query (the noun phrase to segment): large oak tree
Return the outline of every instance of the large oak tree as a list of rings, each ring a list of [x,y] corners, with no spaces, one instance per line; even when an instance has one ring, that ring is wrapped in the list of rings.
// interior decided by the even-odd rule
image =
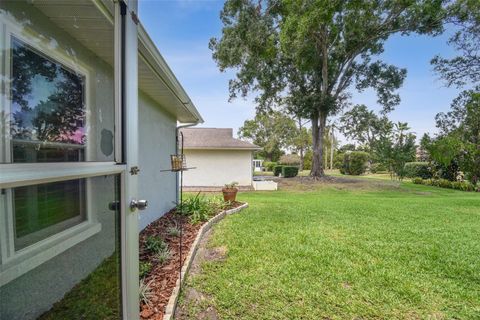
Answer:
[[[380,61],[377,56],[383,52],[385,41],[393,34],[408,34],[412,32],[424,34],[434,34],[441,31],[443,16],[443,0],[256,0],[227,0],[221,13],[223,25],[221,38],[211,38],[210,47],[213,51],[213,57],[222,71],[231,68],[236,71],[236,77],[230,81],[230,95],[233,99],[239,94],[245,96],[250,92],[257,93],[258,108],[264,112],[277,105],[294,103],[304,118],[310,119],[312,128],[313,154],[311,176],[320,177],[324,174],[322,161],[323,155],[323,139],[327,118],[337,113],[349,103],[350,89],[363,90],[371,88],[377,92],[379,102],[387,112],[399,103],[399,96],[395,92],[402,84],[407,71]]]

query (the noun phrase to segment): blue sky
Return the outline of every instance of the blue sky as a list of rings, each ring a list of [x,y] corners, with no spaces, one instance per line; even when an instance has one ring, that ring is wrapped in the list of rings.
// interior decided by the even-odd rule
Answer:
[[[219,16],[224,1],[190,0],[169,1],[157,0],[139,0],[139,13],[140,19],[160,51],[202,115],[205,121],[203,127],[233,127],[235,133],[246,119],[252,118],[255,113],[255,106],[252,99],[245,100],[238,98],[228,103],[228,80],[234,77],[234,72],[221,73],[212,59],[208,44],[210,37],[220,37],[222,25]],[[395,121],[407,122],[419,138],[426,132],[436,132],[434,116],[439,112],[448,110],[451,102],[461,90],[453,88],[446,88],[433,72],[429,62],[434,55],[439,54],[447,57],[455,54],[452,48],[447,45],[448,33],[435,38],[414,35],[406,37],[394,36],[387,41],[384,52],[380,58],[386,62],[407,69],[407,78],[399,92],[402,100],[400,105],[390,114],[390,118]],[[374,92],[368,90],[362,93],[353,93],[352,104],[363,103],[375,110],[379,110]]]

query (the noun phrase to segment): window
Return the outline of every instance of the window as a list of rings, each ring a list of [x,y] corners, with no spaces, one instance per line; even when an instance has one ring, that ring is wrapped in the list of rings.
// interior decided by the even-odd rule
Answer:
[[[15,235],[14,244],[15,250],[19,250],[42,240],[78,224],[86,220],[86,214],[85,179],[57,182],[31,186],[18,187],[12,190],[13,194],[13,202],[15,227],[14,230]]]
[[[0,1],[0,319],[36,319],[46,312],[48,318],[77,318],[80,313],[89,319],[122,318],[121,269],[121,214],[111,205],[121,201],[118,190],[127,166],[115,163],[115,127],[122,127],[115,103],[120,95],[115,95],[121,79],[116,73],[120,66],[114,55],[121,47],[116,36],[118,3],[111,1],[52,2],[48,1]],[[62,298],[79,306],[70,308],[52,308]],[[81,287],[88,276],[106,285]],[[110,296],[108,305],[99,300],[100,307],[92,307],[98,296]],[[71,299],[69,292],[81,292],[82,299]]]
[[[10,44],[10,111],[8,115],[10,138],[7,142],[8,153],[6,159],[8,163],[75,162],[85,162],[87,137],[86,75],[72,69],[21,40],[12,33],[9,38]],[[85,179],[74,180],[33,185],[14,188],[5,193],[8,198],[6,209],[13,224],[13,246],[15,251],[22,250],[54,235],[87,221],[87,187]]]
[[[109,62],[113,56],[113,48],[106,44],[100,53],[104,60],[71,37],[66,37],[61,28],[56,27],[38,11],[32,10],[31,5],[7,3],[7,11],[0,10],[0,91],[0,172],[1,183],[7,175],[16,179],[18,174],[24,176],[24,183],[0,189],[0,284],[3,271],[9,268],[15,269],[21,261],[33,259],[32,266],[45,259],[38,257],[39,252],[51,249],[52,255],[56,255],[98,233],[102,227],[98,223],[98,211],[106,206],[95,206],[97,187],[92,185],[84,168],[104,172],[107,167],[99,162],[108,162],[114,165],[114,143],[115,109],[113,68]],[[23,14],[28,12],[32,23],[37,23],[34,29],[15,19],[19,14],[4,14],[10,10]],[[69,180],[58,174],[68,175],[74,170],[79,170],[81,174]]]
[[[85,76],[71,70],[60,63],[46,56],[15,37],[11,37],[11,99],[10,128],[12,156],[11,162],[50,162],[81,161],[85,160],[86,127],[85,92]]]

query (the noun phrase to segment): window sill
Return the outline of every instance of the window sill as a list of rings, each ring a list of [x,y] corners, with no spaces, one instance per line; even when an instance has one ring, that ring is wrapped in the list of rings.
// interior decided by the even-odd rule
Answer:
[[[19,277],[47,261],[64,252],[79,243],[102,231],[100,223],[85,222],[44,240],[38,243],[19,251],[10,259],[0,266],[0,287]]]
[[[9,188],[21,186],[45,183],[57,181],[68,180],[114,174],[120,173],[125,169],[125,165],[118,165],[113,162],[62,162],[60,163],[40,163],[0,164],[0,188]]]

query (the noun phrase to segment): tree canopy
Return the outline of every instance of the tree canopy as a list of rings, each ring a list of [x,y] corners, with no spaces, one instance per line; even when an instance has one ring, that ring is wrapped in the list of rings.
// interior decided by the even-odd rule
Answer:
[[[377,58],[384,50],[384,42],[393,34],[399,33],[404,35],[414,32],[425,34],[437,34],[442,30],[443,0],[406,0],[402,1],[384,0],[307,0],[303,1],[289,0],[268,0],[264,1],[242,0],[227,0],[221,13],[223,26],[221,38],[210,40],[213,57],[222,71],[228,68],[236,69],[236,77],[230,81],[230,97],[234,98],[239,94],[245,96],[252,91],[258,94],[257,98],[258,108],[264,111],[287,103],[296,107],[302,117],[311,120],[312,134],[313,160],[311,175],[317,177],[323,176],[323,139],[327,118],[343,109],[348,103],[351,89],[362,91],[370,87],[376,91],[379,103],[388,112],[401,100],[395,90],[401,86],[407,71],[388,64]]]
[[[440,113],[436,116],[437,126],[440,130],[439,136],[428,144],[428,150],[434,160],[447,167],[453,161],[457,162],[460,170],[467,174],[467,178],[473,183],[480,181],[480,94],[475,90],[463,91],[459,97],[454,100],[451,106],[451,111],[444,113]]]
[[[283,148],[289,147],[296,134],[296,128],[294,120],[287,116],[279,112],[273,112],[271,113],[257,113],[253,120],[246,120],[238,132],[239,137],[246,139],[263,148],[262,156],[268,160],[275,161],[280,157]]]
[[[409,132],[410,129],[407,123],[397,122],[388,131],[383,134],[373,146],[375,155],[379,162],[384,164],[389,170],[393,178],[394,173],[398,178],[402,179],[404,175],[404,171],[405,163],[415,160],[416,147],[415,142],[416,137],[413,133]]]
[[[340,119],[340,123],[342,124],[341,130],[345,137],[350,138],[356,141],[370,149],[381,136],[386,134],[391,129],[393,125],[385,115],[381,116],[376,115],[373,111],[369,110],[366,105],[356,105],[350,110],[344,113]]]
[[[453,46],[455,50],[462,54],[449,59],[436,55],[431,62],[435,70],[448,86],[454,86],[461,87],[467,84],[480,82],[480,1],[476,0],[455,0],[447,9],[448,13],[448,17],[446,21],[454,25],[457,30],[449,40],[449,44]]]

